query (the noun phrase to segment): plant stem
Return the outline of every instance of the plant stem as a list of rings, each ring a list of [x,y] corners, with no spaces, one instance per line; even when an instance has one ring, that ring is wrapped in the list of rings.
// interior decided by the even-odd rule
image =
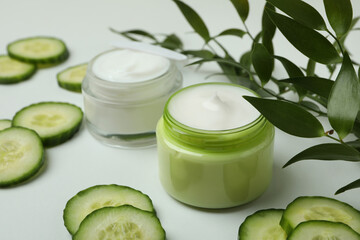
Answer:
[[[255,40],[251,33],[250,32],[245,22],[243,22],[245,29],[247,33],[252,40],[254,43],[255,41]]]
[[[203,49],[206,47],[204,46],[208,46],[211,51],[216,55],[217,55],[216,51],[215,50],[209,43],[205,43],[202,48]]]
[[[342,55],[344,55],[344,51],[340,42],[335,35],[328,30],[325,30],[334,38],[338,45],[340,50],[341,50]]]
[[[345,143],[341,140],[336,138],[331,136],[331,135],[326,134],[326,138],[327,137],[338,142],[343,143]]]

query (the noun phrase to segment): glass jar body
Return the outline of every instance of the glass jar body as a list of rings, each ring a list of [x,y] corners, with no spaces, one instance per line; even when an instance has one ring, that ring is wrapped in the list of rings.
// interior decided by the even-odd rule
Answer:
[[[129,148],[136,147],[146,147],[156,144],[155,132],[156,124],[161,116],[166,102],[171,94],[181,88],[182,84],[182,75],[176,65],[172,61],[167,72],[159,77],[140,82],[128,83],[106,81],[96,76],[92,71],[92,65],[97,57],[95,57],[90,63],[82,85],[82,91],[84,100],[85,120],[89,131],[96,139],[105,144],[117,147]]]
[[[214,137],[211,132],[208,139],[203,132],[204,143],[199,136],[193,138],[187,133],[185,137],[180,133],[173,134],[172,123],[165,116],[158,121],[157,130],[157,139],[160,181],[167,192],[176,199],[182,202],[193,206],[205,208],[223,208],[232,207],[244,204],[257,198],[265,191],[269,184],[272,176],[273,156],[274,127],[267,121],[262,116],[255,122],[249,126],[241,127],[238,132],[232,130],[232,136],[226,131],[223,133],[218,133],[219,147],[213,142],[210,147],[206,141]],[[229,140],[235,144],[232,145],[222,145],[221,139]]]

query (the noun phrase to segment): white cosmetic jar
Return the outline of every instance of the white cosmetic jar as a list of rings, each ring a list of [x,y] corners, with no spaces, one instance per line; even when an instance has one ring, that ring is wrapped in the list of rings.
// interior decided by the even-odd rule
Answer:
[[[117,51],[130,51],[128,50],[114,49],[102,53],[93,58],[89,64],[86,75],[82,84],[82,92],[84,99],[84,105],[86,125],[89,131],[96,139],[105,144],[116,147],[131,148],[152,146],[156,144],[156,138],[155,134],[157,121],[161,118],[166,102],[171,95],[182,87],[182,74],[174,61],[167,59],[169,63],[167,69],[160,75],[154,75],[149,78],[142,76],[140,80],[130,81],[110,81],[101,77],[94,72],[94,65],[98,59],[103,57],[107,54],[111,54]],[[142,60],[141,64],[145,64]],[[148,68],[148,66],[143,67]]]

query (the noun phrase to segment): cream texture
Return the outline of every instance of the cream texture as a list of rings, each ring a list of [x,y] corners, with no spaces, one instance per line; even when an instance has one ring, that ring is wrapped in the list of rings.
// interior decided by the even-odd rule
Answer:
[[[95,75],[101,79],[113,82],[130,83],[137,82],[141,82],[159,77],[168,71],[170,65],[170,61],[163,57],[142,52],[127,49],[123,50],[119,49],[120,50],[111,51],[103,54],[98,57],[94,62],[92,66],[92,70]]]
[[[193,128],[205,130],[227,130],[241,127],[250,123],[257,119],[261,114],[249,103],[243,98],[244,95],[249,96],[255,96],[253,93],[243,88],[232,85],[222,84],[208,84],[206,85],[199,85],[185,89],[174,96],[168,104],[168,110],[172,117],[183,124]]]

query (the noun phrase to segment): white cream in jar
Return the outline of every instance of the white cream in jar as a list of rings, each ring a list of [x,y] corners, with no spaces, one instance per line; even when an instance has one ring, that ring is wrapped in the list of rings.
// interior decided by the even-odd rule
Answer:
[[[136,82],[140,82],[156,78],[162,75],[168,71],[170,65],[170,61],[162,56],[158,56],[142,52],[131,50],[124,49],[124,50],[111,51],[98,57],[92,66],[92,70],[95,75],[100,78],[108,81],[115,82],[131,83]]]
[[[196,88],[190,88],[185,91],[179,93],[172,98],[167,107],[170,114],[178,121],[183,124],[193,128],[205,130],[227,130],[236,128],[247,125],[259,117],[260,113],[249,103],[241,96],[247,95],[256,96],[245,89],[223,84],[203,84],[205,85],[200,85]]]
[[[181,87],[182,83],[182,76],[179,70],[173,61],[163,57],[138,51],[123,49],[115,49],[103,53],[95,57],[90,63],[82,87],[84,98],[85,117],[89,131],[95,138],[108,145],[123,147],[141,147],[155,144],[155,132],[156,124],[162,114],[164,106],[169,96]]]

